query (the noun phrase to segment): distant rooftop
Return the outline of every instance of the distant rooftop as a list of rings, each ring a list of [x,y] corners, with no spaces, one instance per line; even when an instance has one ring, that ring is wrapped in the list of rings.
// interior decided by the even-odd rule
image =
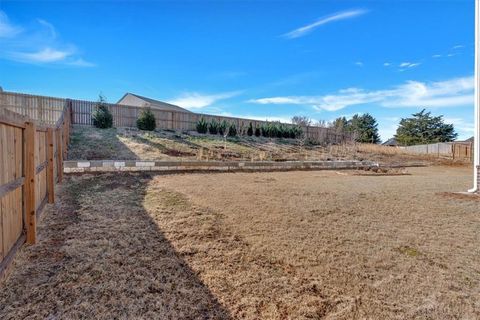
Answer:
[[[382,145],[389,146],[397,146],[398,144],[395,138],[391,138],[389,139],[383,143],[382,144]]]
[[[149,107],[153,109],[182,112],[187,112],[189,113],[192,112],[179,106],[168,103],[150,98],[131,93],[127,93],[116,103],[122,105],[126,105],[142,107]]]

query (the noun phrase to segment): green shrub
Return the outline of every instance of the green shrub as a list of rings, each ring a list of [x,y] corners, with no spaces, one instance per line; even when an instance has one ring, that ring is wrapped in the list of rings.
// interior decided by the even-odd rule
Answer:
[[[141,130],[153,131],[156,127],[156,122],[155,117],[151,110],[148,108],[144,108],[139,115],[138,119],[137,120],[137,128]]]
[[[107,106],[106,99],[101,95],[100,94],[99,98],[98,102],[97,102],[95,111],[92,114],[92,121],[94,126],[98,128],[111,128],[113,124],[113,117]]]
[[[282,138],[290,138],[292,129],[291,127],[284,125],[282,125],[282,131],[281,129]]]
[[[261,136],[261,131],[259,127],[255,127],[255,136],[257,137]]]
[[[237,135],[237,131],[236,127],[234,123],[232,123],[229,125],[228,132],[228,136],[232,137]]]
[[[219,123],[214,119],[212,119],[208,126],[208,130],[210,134],[217,134],[218,132],[219,127]]]
[[[291,128],[290,137],[293,138],[297,138],[297,139],[302,137],[303,135],[303,131],[301,127],[297,125],[296,125]]]
[[[255,135],[259,136],[260,134],[265,137],[276,138],[301,138],[303,132],[300,126],[294,125],[289,125],[283,124],[279,122],[270,122],[262,124],[259,130],[258,127],[255,132]],[[258,128],[258,133],[257,131]]]
[[[288,137],[290,131],[288,126],[284,125],[285,124],[278,123],[276,127],[277,128],[276,137],[279,138],[284,138],[286,133],[287,135],[288,133]]]
[[[269,137],[269,129],[268,124],[265,124],[265,123],[261,125],[261,135],[265,137]]]
[[[197,121],[196,128],[198,133],[206,134],[208,130],[208,123],[202,116],[198,122]]]
[[[219,123],[218,128],[218,132],[220,135],[224,135],[227,129],[228,125],[228,124],[224,119],[223,121]]]
[[[296,137],[296,133],[294,128],[290,128],[289,133],[288,131],[289,135],[289,139],[290,138],[294,139]]]
[[[250,122],[247,130],[247,134],[248,136],[252,136],[254,132],[252,123]]]
[[[277,137],[281,137],[282,135],[279,122],[272,122],[268,124],[268,136],[272,138]]]

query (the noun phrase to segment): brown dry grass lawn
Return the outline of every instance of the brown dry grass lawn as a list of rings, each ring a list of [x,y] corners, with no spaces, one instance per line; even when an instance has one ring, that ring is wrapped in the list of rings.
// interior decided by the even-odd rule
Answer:
[[[314,172],[198,174],[161,176],[139,175],[108,175],[69,177],[62,187],[59,203],[46,211],[40,223],[40,244],[22,248],[9,277],[0,290],[0,319],[35,318],[62,319],[95,318],[112,319],[352,319],[480,319],[480,199],[452,194],[470,187],[470,170],[461,167],[409,168],[410,175],[396,176],[360,176],[353,172],[318,171]]]

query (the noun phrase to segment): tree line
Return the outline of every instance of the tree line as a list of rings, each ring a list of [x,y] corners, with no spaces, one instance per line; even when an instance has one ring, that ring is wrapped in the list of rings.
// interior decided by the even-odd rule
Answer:
[[[421,112],[415,113],[410,117],[402,118],[399,123],[398,127],[394,136],[398,145],[407,146],[412,145],[454,141],[458,136],[453,125],[445,123],[443,115],[435,116],[423,109]],[[356,114],[349,119],[345,117],[339,117],[330,122],[322,121],[315,121],[305,116],[296,116],[291,119],[294,124],[305,126],[315,126],[332,128],[339,132],[351,133],[357,142],[379,144],[381,141],[379,133],[377,120],[368,112],[363,114]]]

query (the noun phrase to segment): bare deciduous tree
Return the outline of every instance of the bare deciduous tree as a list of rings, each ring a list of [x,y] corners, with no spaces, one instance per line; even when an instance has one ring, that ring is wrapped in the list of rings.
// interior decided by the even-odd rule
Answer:
[[[305,116],[295,116],[291,118],[292,123],[297,125],[304,126],[311,126],[312,122],[312,121],[309,117]]]

